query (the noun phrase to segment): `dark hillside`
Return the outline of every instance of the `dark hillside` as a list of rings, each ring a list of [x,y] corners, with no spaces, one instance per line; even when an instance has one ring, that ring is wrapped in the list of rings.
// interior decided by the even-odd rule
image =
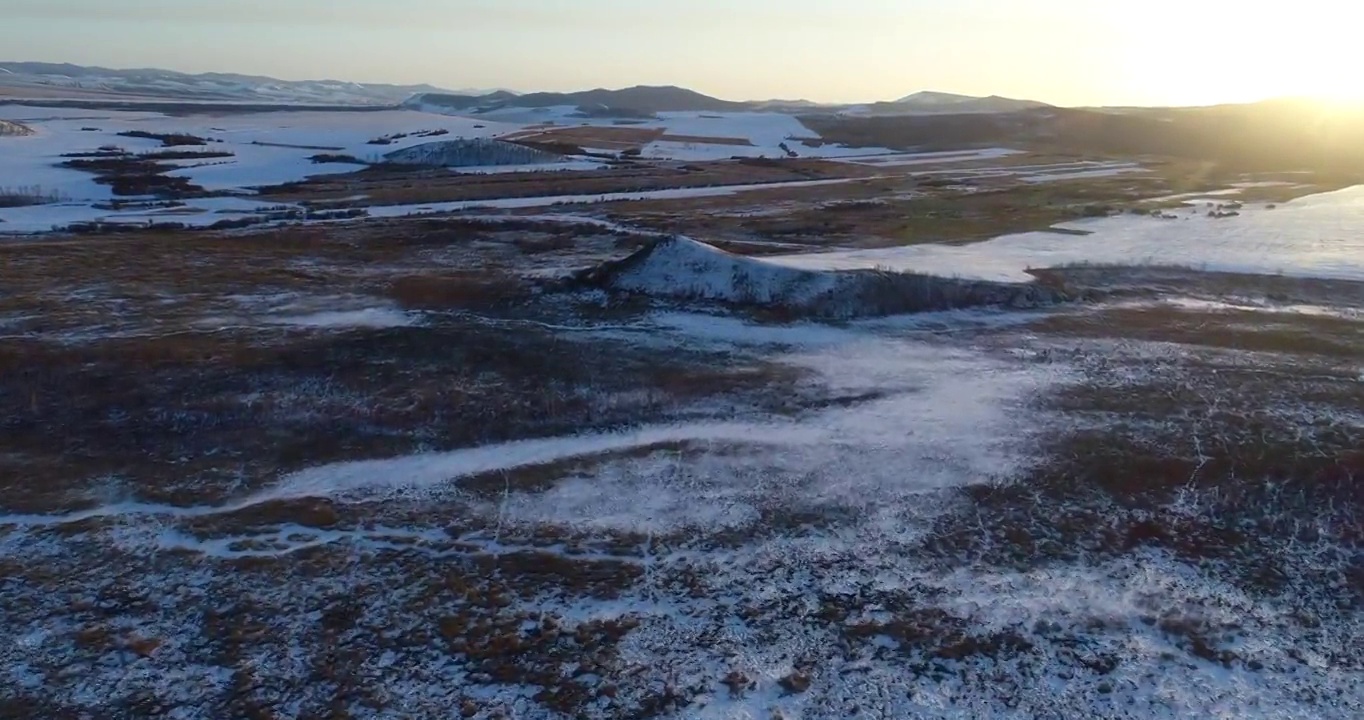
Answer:
[[[558,106],[571,106],[597,113],[608,109],[628,112],[635,115],[649,115],[659,112],[682,111],[736,111],[750,109],[750,104],[721,100],[687,89],[669,86],[637,86],[618,90],[598,89],[568,93],[539,92],[520,95],[504,92],[481,95],[426,94],[415,97],[409,103],[425,103],[455,109],[510,107],[536,108]]]
[[[1066,152],[1123,155],[1156,155],[1214,161],[1237,171],[1268,171],[1307,169],[1348,173],[1364,172],[1364,109],[1347,110],[1298,101],[1272,101],[1247,105],[1141,110],[1121,113],[1057,108],[1002,114],[943,115],[869,118],[810,116],[801,120],[827,140],[861,146],[938,149],[977,145],[1011,145]]]

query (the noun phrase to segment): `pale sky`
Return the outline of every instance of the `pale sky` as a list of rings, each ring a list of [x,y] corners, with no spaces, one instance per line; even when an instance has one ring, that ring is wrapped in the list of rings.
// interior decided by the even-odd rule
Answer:
[[[367,82],[428,83],[453,88],[509,88],[522,91],[674,84],[732,100],[783,98],[841,102],[893,99],[920,90],[1028,98],[1064,105],[1209,104],[1290,95],[1364,96],[1364,59],[1357,37],[1364,10],[1342,0],[1297,0],[1291,4],[1219,0],[39,0],[0,0],[0,59],[271,75],[286,79],[337,79]]]

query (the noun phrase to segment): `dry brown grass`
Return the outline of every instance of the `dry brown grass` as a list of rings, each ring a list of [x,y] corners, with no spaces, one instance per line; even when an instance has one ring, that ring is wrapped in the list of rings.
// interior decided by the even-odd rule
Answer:
[[[663,134],[657,140],[662,141],[679,143],[733,146],[754,146],[749,138],[730,137],[704,136],[685,135]]]
[[[226,236],[210,233],[133,234],[0,246],[0,315],[10,322],[0,349],[0,400],[8,410],[0,421],[0,483],[8,509],[46,511],[91,503],[85,491],[110,485],[149,500],[189,503],[218,501],[228,489],[258,486],[293,468],[340,460],[401,454],[422,446],[446,448],[630,422],[697,398],[770,383],[769,375],[718,372],[695,355],[556,337],[535,319],[558,322],[569,309],[553,302],[538,304],[532,284],[495,267],[538,262],[517,244],[530,238],[578,253],[610,250],[618,239],[598,228],[526,223],[489,224],[452,220],[416,219],[332,227],[291,228]],[[357,297],[361,307],[390,306],[426,312],[419,328],[319,330],[269,324],[270,314],[308,312],[271,307],[320,300],[322,310],[336,297]],[[306,508],[288,508],[302,518]]]
[[[1038,322],[1035,327],[1046,333],[1071,337],[1120,337],[1241,351],[1303,355],[1319,358],[1343,358],[1364,357],[1364,344],[1361,340],[1361,323],[1337,317],[1293,314],[1272,314],[1245,309],[1209,311],[1174,307],[1132,307],[1110,309],[1090,315],[1060,315]]]
[[[562,145],[619,151],[639,149],[650,143],[661,141],[684,143],[733,146],[753,146],[749,138],[684,135],[668,134],[664,128],[652,128],[605,126],[582,126],[578,127],[557,127],[529,129],[503,136],[503,140],[550,145]]]
[[[1046,563],[1109,558],[1149,549],[1167,552],[1213,576],[1257,594],[1284,595],[1306,607],[1357,608],[1364,604],[1364,574],[1354,559],[1364,540],[1364,458],[1353,426],[1364,395],[1355,370],[1364,353],[1360,323],[1337,318],[1230,311],[1119,307],[1099,312],[1051,318],[1029,328],[1051,339],[1101,338],[1184,345],[1184,352],[1131,357],[1097,348],[1078,354],[1092,371],[1089,382],[1065,388],[1044,401],[1070,417],[1094,420],[1052,435],[1043,443],[1043,461],[1018,482],[966,488],[962,511],[944,519],[926,543],[925,551],[953,568],[963,563],[988,563],[1023,569]],[[1177,617],[1151,617],[1149,623],[1180,639],[1195,656],[1225,664],[1238,660],[1234,646]],[[1266,287],[1284,286],[1284,279],[1265,279]]]
[[[405,308],[425,310],[489,310],[524,303],[531,298],[531,285],[523,280],[512,276],[479,272],[454,272],[439,274],[401,276],[392,281],[387,294]]]
[[[539,129],[531,129],[510,134],[501,138],[503,140],[553,145],[568,145],[589,148],[620,151],[640,148],[659,139],[665,132],[660,128],[648,128],[605,126],[574,127]]]
[[[1069,183],[1021,186],[1000,180],[998,187],[968,194],[927,184],[916,178],[884,177],[826,186],[756,190],[730,196],[622,203],[612,207],[612,218],[657,230],[737,242],[763,240],[798,246],[883,247],[922,243],[953,243],[982,241],[1010,233],[1050,229],[1054,224],[1079,217],[1095,202],[1110,202],[1137,192],[1123,182]]]
[[[349,174],[319,176],[303,182],[264,189],[269,200],[283,202],[334,200],[361,194],[368,196],[366,204],[379,205],[488,200],[504,198],[580,195],[591,196],[611,193],[784,182],[845,177],[861,177],[874,173],[870,169],[852,165],[811,160],[699,162],[678,166],[674,164],[640,164],[594,171],[524,172],[489,175],[461,175],[442,170],[363,171]]]

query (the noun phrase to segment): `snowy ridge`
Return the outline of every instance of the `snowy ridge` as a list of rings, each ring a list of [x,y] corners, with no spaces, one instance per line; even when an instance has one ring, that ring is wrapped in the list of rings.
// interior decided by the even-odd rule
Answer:
[[[1059,291],[1035,285],[1006,284],[870,269],[852,271],[799,268],[729,253],[691,238],[677,236],[661,240],[620,261],[605,264],[577,276],[578,281],[609,290],[682,300],[701,300],[785,310],[817,317],[859,317],[989,305],[1033,307],[1066,299]]]
[[[738,303],[785,304],[809,304],[832,293],[841,281],[837,274],[777,266],[754,259],[731,254],[709,245],[686,237],[674,237],[660,242],[625,261],[625,267],[611,280],[615,289],[635,291],[651,295],[696,298]]]

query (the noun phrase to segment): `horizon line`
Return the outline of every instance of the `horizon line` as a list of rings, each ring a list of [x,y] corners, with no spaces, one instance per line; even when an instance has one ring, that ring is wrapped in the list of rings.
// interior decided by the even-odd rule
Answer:
[[[1306,95],[1271,95],[1249,100],[1207,103],[1167,104],[1122,103],[1118,104],[1061,104],[1025,97],[1016,97],[994,93],[983,95],[936,89],[924,89],[913,91],[898,98],[854,101],[823,101],[806,98],[752,98],[737,100],[722,97],[684,85],[639,83],[617,87],[600,86],[570,90],[522,90],[505,87],[452,89],[428,82],[360,81],[331,78],[292,78],[231,71],[212,70],[196,72],[165,67],[119,67],[39,60],[0,60],[0,65],[61,65],[90,70],[104,70],[123,73],[145,71],[180,74],[189,77],[216,75],[231,75],[260,78],[291,83],[329,83],[376,86],[403,87],[427,86],[441,92],[472,97],[480,97],[499,92],[507,92],[520,96],[536,94],[560,94],[567,95],[598,91],[616,92],[640,88],[675,89],[696,93],[711,99],[736,103],[808,103],[819,106],[840,107],[896,103],[906,98],[921,94],[951,95],[974,99],[1000,99],[1037,103],[1063,109],[1107,108],[1112,109],[1140,108],[1147,109],[1172,108],[1200,108],[1295,100],[1330,103],[1331,99]],[[17,74],[5,70],[3,74]],[[0,104],[6,100],[0,96]]]

